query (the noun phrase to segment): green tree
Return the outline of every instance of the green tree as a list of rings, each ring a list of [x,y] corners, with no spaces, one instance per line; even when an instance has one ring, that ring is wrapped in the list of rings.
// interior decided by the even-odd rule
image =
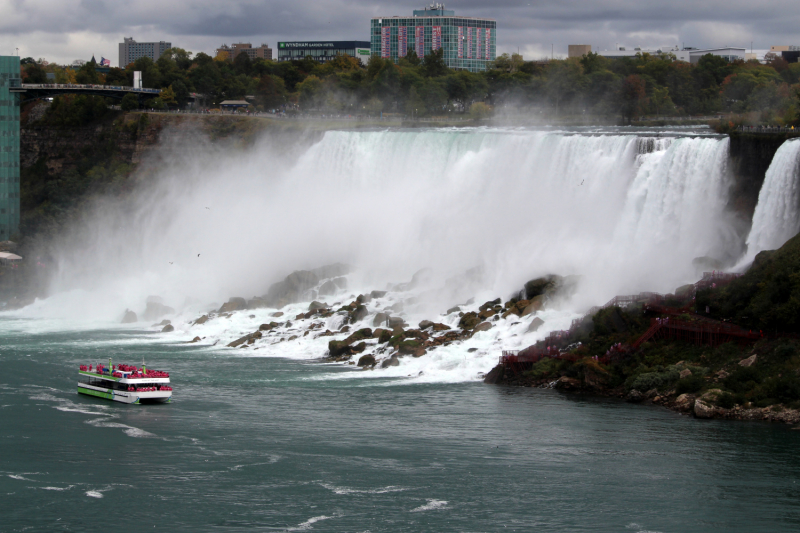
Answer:
[[[131,111],[139,108],[139,103],[137,95],[131,93],[127,93],[122,99],[120,104],[122,111]]]
[[[640,76],[633,74],[623,80],[619,95],[620,102],[620,106],[623,122],[627,121],[629,124],[633,118],[639,115],[644,100],[646,96],[645,86],[645,82]]]
[[[75,79],[78,84],[97,84],[101,83],[100,75],[96,72],[94,63],[87,62],[76,72]]]
[[[323,95],[322,94],[322,82],[317,76],[311,75],[297,85],[299,96],[299,102],[304,109],[314,109],[318,107]]]
[[[444,50],[441,48],[437,50],[433,50],[426,55],[423,60],[422,65],[423,72],[426,77],[437,77],[444,76],[447,72],[448,68],[444,60],[443,55]]]

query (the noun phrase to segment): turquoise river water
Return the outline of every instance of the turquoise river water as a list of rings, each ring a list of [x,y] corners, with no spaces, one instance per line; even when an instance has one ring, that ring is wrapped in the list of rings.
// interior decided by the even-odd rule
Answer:
[[[337,379],[350,369],[313,362],[271,358],[245,358],[230,350],[141,342],[142,331],[110,330],[37,332],[11,318],[1,318],[0,361],[0,531],[222,531],[437,532],[542,531],[565,532],[743,532],[800,530],[800,432],[780,425],[697,420],[661,409],[541,390],[489,386],[478,382],[457,384],[413,384],[383,379]],[[77,365],[106,360],[110,354],[116,362],[140,363],[144,354],[150,367],[170,371],[176,396],[172,404],[149,406],[115,404],[76,395]]]

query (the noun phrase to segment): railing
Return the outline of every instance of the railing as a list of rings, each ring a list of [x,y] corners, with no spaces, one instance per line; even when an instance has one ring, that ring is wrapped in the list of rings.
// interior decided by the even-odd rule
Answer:
[[[76,89],[85,90],[104,90],[154,94],[158,94],[162,91],[160,89],[138,88],[123,86],[110,86],[95,84],[21,84],[20,88],[33,90],[38,89],[57,89],[72,90]]]
[[[796,133],[800,134],[800,129],[798,129],[793,126],[788,127],[786,126],[749,126],[739,125],[736,130],[745,133]]]

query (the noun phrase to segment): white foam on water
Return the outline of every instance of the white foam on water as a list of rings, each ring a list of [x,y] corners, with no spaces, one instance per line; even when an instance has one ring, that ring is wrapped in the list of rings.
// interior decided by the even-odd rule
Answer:
[[[106,418],[102,418],[100,419],[93,419],[85,421],[85,423],[94,427],[105,428],[117,428],[122,429],[125,434],[131,437],[140,438],[147,438],[156,437],[156,435],[147,431],[124,424],[115,422],[111,422]]]
[[[37,481],[32,479],[26,478],[24,476],[16,474],[10,474],[7,476],[13,479],[28,481]]]
[[[86,496],[99,499],[104,497],[102,493],[102,491],[96,490],[90,490],[85,493]]]
[[[800,140],[786,141],[778,148],[766,173],[759,195],[753,218],[751,230],[747,239],[747,253],[742,263],[749,263],[759,251],[777,249],[800,231]]]
[[[313,529],[313,524],[325,520],[327,520],[340,517],[337,515],[329,516],[321,515],[310,518],[294,527],[287,528],[287,531],[304,531],[308,530]]]
[[[402,492],[411,489],[403,487],[390,486],[374,489],[356,489],[348,487],[340,487],[330,484],[321,482],[319,485],[339,495],[360,494],[382,494],[398,492]]]
[[[410,512],[422,512],[441,509],[445,508],[448,504],[448,501],[432,499],[427,499],[427,504],[421,506],[411,510]]]
[[[57,491],[64,491],[69,490],[75,486],[76,485],[70,485],[66,487],[54,487],[50,486],[46,487],[41,487],[40,490]]]

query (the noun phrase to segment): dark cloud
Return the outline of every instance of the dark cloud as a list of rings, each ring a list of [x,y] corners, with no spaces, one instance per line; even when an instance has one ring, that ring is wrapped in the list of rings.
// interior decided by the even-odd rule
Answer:
[[[132,36],[138,40],[166,40],[196,52],[212,53],[219,44],[243,40],[274,45],[279,40],[312,39],[368,39],[370,17],[377,16],[407,15],[425,3],[388,2],[383,3],[367,0],[320,0],[303,3],[271,0],[253,0],[226,2],[215,0],[131,0],[127,2],[104,0],[0,0],[0,54],[19,47],[23,54],[63,61],[96,53],[116,58],[116,44],[123,36]],[[550,49],[551,42],[557,54],[565,54],[567,44],[590,44],[604,49],[619,45],[652,47],[681,44],[703,47],[727,45],[748,46],[753,40],[756,48],[766,48],[774,44],[799,44],[800,11],[795,0],[775,0],[763,2],[748,0],[673,0],[669,2],[644,2],[640,0],[562,0],[558,2],[535,0],[488,1],[482,0],[461,0],[447,5],[461,15],[493,18],[498,21],[498,51],[526,50],[530,53]]]

